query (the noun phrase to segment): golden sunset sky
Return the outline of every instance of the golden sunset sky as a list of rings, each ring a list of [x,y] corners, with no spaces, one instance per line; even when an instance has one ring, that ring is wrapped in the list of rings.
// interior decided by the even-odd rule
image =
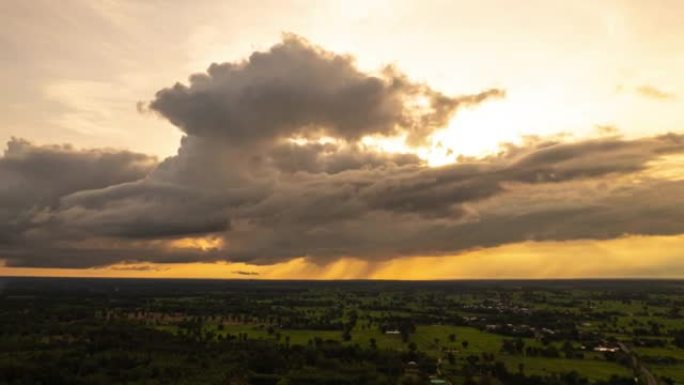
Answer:
[[[0,5],[0,82],[0,142],[8,144],[0,162],[0,275],[322,279],[450,279],[469,278],[684,277],[684,62],[684,3],[676,0],[525,1],[89,1],[6,1]]]

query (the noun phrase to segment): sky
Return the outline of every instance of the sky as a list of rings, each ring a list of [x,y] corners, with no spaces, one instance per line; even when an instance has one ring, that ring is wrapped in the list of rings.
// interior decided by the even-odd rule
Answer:
[[[389,1],[68,1],[0,2],[0,143],[0,275],[340,279],[577,278],[620,277],[684,278],[684,72],[684,4],[677,0],[536,1]]]

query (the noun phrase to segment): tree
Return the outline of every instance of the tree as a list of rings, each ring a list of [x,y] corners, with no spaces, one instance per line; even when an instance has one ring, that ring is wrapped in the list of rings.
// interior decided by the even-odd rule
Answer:
[[[525,343],[521,338],[517,338],[515,342],[515,347],[517,352],[522,354],[524,350]]]
[[[478,362],[479,362],[479,357],[476,355],[472,355],[467,356],[466,360],[471,367],[475,368]]]

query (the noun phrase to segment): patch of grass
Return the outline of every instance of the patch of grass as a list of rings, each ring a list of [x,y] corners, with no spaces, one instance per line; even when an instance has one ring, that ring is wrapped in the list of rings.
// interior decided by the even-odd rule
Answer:
[[[680,360],[684,361],[684,350],[668,347],[659,347],[655,348],[643,347],[637,347],[633,350],[641,357],[647,356],[662,357],[671,357]]]
[[[631,370],[612,362],[590,359],[578,360],[580,359],[573,359],[537,357],[508,356],[501,356],[508,367],[509,371],[517,371],[518,365],[522,363],[524,366],[524,372],[528,375],[532,374],[541,375],[545,375],[551,373],[560,373],[575,370],[592,381],[609,379],[613,375],[628,377],[632,376]]]
[[[684,365],[648,365],[650,371],[657,377],[668,377],[674,380],[676,384],[684,384]]]

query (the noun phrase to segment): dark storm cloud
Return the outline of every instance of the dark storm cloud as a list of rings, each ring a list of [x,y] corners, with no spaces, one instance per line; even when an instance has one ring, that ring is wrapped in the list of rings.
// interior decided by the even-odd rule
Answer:
[[[349,256],[376,259],[407,255],[454,253],[468,249],[531,240],[603,239],[629,234],[673,234],[683,232],[684,185],[680,182],[652,181],[636,182],[631,179],[661,155],[684,153],[684,139],[677,134],[631,141],[608,139],[570,143],[543,143],[511,148],[498,156],[439,168],[429,168],[419,163],[348,169],[337,173],[273,171],[267,185],[257,176],[243,187],[220,189],[181,185],[155,181],[154,173],[144,180],[71,194],[62,198],[57,208],[32,213],[31,227],[24,231],[22,248],[6,247],[1,254],[14,266],[62,266],[79,267],[98,266],[124,261],[180,262],[225,260],[270,263],[304,255],[318,260]],[[175,250],[162,247],[157,241],[204,234],[221,234],[227,246],[210,250]],[[101,244],[90,245],[90,238],[101,240]],[[218,173],[222,168],[216,167],[205,172]]]
[[[4,181],[0,187],[0,201],[5,206],[17,207],[17,205],[28,204],[51,205],[55,203],[57,198],[73,192],[106,187],[142,178],[156,166],[156,158],[125,151],[103,150],[78,151],[69,146],[36,146],[25,140],[13,139],[8,142],[4,155],[0,160],[0,180]]]
[[[7,266],[12,267],[43,267],[82,268],[101,267],[121,263],[138,263],[142,262],[175,263],[209,262],[227,259],[225,254],[217,250],[174,249],[159,247],[152,244],[142,244],[126,242],[124,246],[119,242],[104,242],[100,245],[71,244],[67,248],[58,244],[43,245],[25,245],[20,248],[4,248],[0,247]]]
[[[354,141],[366,135],[393,135],[406,131],[414,141],[422,140],[436,128],[443,127],[458,106],[480,103],[489,98],[502,97],[504,92],[496,89],[459,97],[448,97],[424,85],[414,83],[390,68],[375,76],[361,72],[356,68],[353,58],[324,51],[295,36],[288,36],[282,43],[265,52],[255,52],[243,63],[212,64],[206,74],[191,75],[189,86],[178,83],[172,87],[159,91],[149,106],[190,135],[224,139],[235,142],[258,142],[299,135],[306,136],[323,134]],[[423,100],[425,105],[412,108],[410,99]]]
[[[125,151],[103,150],[76,150],[69,146],[36,146],[25,140],[13,139],[8,142],[4,155],[0,159],[0,244],[9,242],[17,237],[21,230],[31,226],[36,214],[42,210],[57,207],[60,198],[75,192],[102,188],[144,178],[158,163],[154,157]]]
[[[488,247],[529,240],[604,239],[629,234],[674,234],[683,232],[684,183],[633,179],[649,167],[649,163],[663,155],[684,152],[684,138],[677,134],[632,141],[609,139],[569,143],[546,143],[520,148],[475,163],[454,165],[435,169],[411,166],[391,169],[348,172],[322,178],[301,179],[290,191],[282,189],[260,203],[235,212],[237,218],[244,217],[258,225],[247,232],[235,231],[227,236],[236,245],[229,253],[234,260],[269,263],[299,255],[321,258],[356,256],[371,258],[387,258],[404,255],[452,253],[479,247]]]
[[[504,191],[506,183],[527,183],[532,184],[553,183],[637,172],[644,169],[649,161],[667,153],[676,153],[684,150],[681,136],[669,135],[637,141],[626,141],[615,139],[592,140],[575,143],[562,143],[546,142],[521,148],[511,147],[507,152],[471,163],[464,163],[438,168],[405,168],[401,172],[387,173],[359,192],[359,196],[365,198],[371,208],[399,211],[413,211],[417,213],[452,215],[446,209],[451,205],[485,199]]]
[[[94,233],[100,235],[130,238],[153,238],[183,236],[224,231],[229,228],[229,222],[224,210],[218,209],[225,205],[226,200],[200,190],[181,186],[142,181],[109,187],[105,189],[80,192],[63,198],[59,211],[48,219],[53,227],[66,226],[80,233]]]
[[[275,147],[268,155],[274,166],[284,172],[301,172],[334,174],[348,170],[365,169],[393,166],[417,165],[423,163],[419,157],[414,154],[392,154],[369,151],[357,146],[343,147],[333,144],[312,143],[301,145],[293,143],[285,143]]]
[[[675,134],[631,140],[614,137],[580,141],[538,138],[519,145],[506,145],[498,155],[483,158],[461,159],[458,163],[432,169],[414,154],[389,154],[371,149],[360,140],[367,135],[406,135],[408,144],[420,143],[460,108],[504,96],[501,90],[487,90],[473,95],[450,97],[410,80],[391,67],[374,76],[357,70],[351,57],[332,54],[293,36],[268,51],[256,53],[244,62],[212,65],[207,74],[192,75],[189,86],[179,84],[160,91],[149,106],[186,132],[177,154],[157,164],[153,158],[138,154],[102,150],[80,151],[67,147],[39,147],[14,139],[0,162],[0,219],[0,257],[10,266],[92,267],[118,263],[160,262],[235,261],[271,263],[302,256],[321,261],[348,256],[377,260],[410,255],[436,255],[531,240],[607,239],[628,234],[684,234],[684,182],[652,177],[648,169],[663,156],[684,154],[684,136]],[[208,236],[222,241],[195,248],[178,240]]]

